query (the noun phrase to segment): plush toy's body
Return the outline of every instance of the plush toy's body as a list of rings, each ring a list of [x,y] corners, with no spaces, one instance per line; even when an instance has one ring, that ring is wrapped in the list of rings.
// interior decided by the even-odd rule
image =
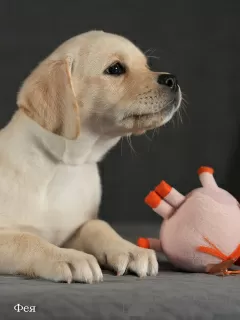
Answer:
[[[155,191],[151,191],[145,199],[145,202],[156,212],[164,218],[160,231],[160,239],[144,238],[140,238],[138,242],[139,246],[150,248],[164,252],[170,261],[176,266],[187,271],[218,273],[216,272],[211,272],[215,266],[220,264],[219,272],[228,273],[226,263],[230,262],[229,266],[237,261],[240,255],[240,209],[237,200],[230,194],[226,191],[218,187],[213,177],[213,169],[206,167],[201,167],[198,172],[201,183],[203,187],[194,190],[186,196],[183,195],[163,181],[156,187]]]

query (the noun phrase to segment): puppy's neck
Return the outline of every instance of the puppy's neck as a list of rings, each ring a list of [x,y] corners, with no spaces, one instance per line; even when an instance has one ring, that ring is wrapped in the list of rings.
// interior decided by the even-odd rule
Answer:
[[[80,136],[75,140],[69,140],[48,131],[26,115],[23,111],[18,110],[13,117],[9,124],[2,131],[6,133],[11,135],[11,141],[17,146],[27,147],[29,144],[29,149],[35,150],[39,151],[56,163],[64,163],[70,165],[78,165],[86,163],[98,163],[104,156],[118,141],[120,137],[111,137],[95,133],[89,125],[82,125]]]

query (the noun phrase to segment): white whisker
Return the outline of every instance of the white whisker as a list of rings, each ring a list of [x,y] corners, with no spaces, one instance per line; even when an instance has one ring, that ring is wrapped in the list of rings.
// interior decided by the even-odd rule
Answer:
[[[156,56],[148,55],[145,57],[149,58],[160,59],[160,57]]]
[[[123,141],[123,137],[121,137],[121,144],[120,142],[121,146],[121,157],[123,153],[122,154],[123,147],[122,149]]]
[[[127,139],[128,143],[132,152],[136,155],[137,154],[134,148],[133,147],[131,139],[131,136],[129,135],[128,134]]]
[[[144,135],[151,143],[152,141],[152,139],[148,136],[146,132],[145,131]]]

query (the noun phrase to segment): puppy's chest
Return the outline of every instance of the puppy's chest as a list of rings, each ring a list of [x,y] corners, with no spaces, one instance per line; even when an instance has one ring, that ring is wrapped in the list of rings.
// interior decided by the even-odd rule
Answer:
[[[42,205],[40,210],[36,210],[29,219],[27,225],[30,225],[36,229],[38,234],[56,245],[62,245],[72,233],[86,221],[97,216],[101,195],[101,189],[100,180],[97,167],[94,163],[91,165],[84,165],[80,167],[69,167],[65,166],[57,169],[48,182],[42,196]]]

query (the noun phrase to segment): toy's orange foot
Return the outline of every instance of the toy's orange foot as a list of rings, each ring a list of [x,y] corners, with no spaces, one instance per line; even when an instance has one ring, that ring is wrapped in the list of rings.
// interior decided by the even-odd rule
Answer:
[[[140,247],[148,249],[150,248],[150,244],[148,239],[146,238],[139,238],[137,242],[137,245]]]
[[[225,270],[227,271],[223,271],[219,273],[213,274],[220,277],[232,276],[235,276],[239,274],[240,274],[240,272],[238,271],[231,271]]]
[[[206,270],[207,273],[219,276],[224,276],[235,275],[240,274],[240,270],[229,270],[233,264],[234,262],[234,260],[230,259],[227,260],[217,264],[211,264],[207,265]]]
[[[240,270],[235,270],[231,271],[226,271],[226,275],[233,275],[231,276],[236,275],[240,275]]]

